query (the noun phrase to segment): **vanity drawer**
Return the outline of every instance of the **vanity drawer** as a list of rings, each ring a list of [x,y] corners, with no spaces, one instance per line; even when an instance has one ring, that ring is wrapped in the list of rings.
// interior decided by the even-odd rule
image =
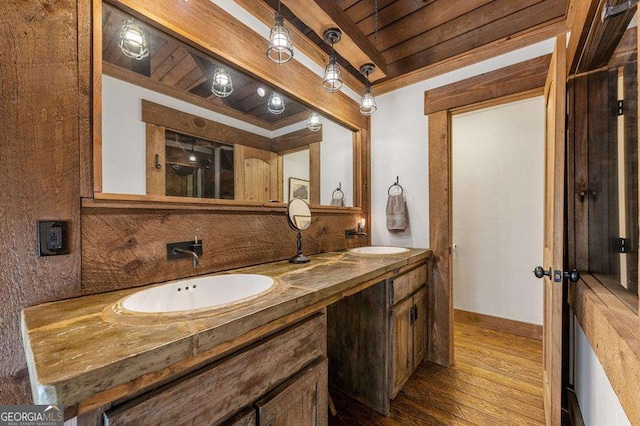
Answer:
[[[319,313],[308,319],[253,345],[238,353],[231,355],[185,377],[177,380],[110,410],[104,414],[105,425],[135,425],[139,426],[165,424],[177,425],[190,424],[217,424],[247,406],[251,406],[256,400],[282,382],[295,374],[318,357],[326,357],[326,316]]]
[[[406,273],[389,280],[389,302],[391,306],[401,301],[412,294],[419,289],[419,288],[427,283],[427,265],[422,265]]]

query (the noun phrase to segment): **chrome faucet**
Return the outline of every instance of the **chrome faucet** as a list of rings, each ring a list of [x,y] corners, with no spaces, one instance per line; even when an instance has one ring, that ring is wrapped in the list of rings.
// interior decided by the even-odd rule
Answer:
[[[193,260],[193,266],[194,268],[199,266],[199,257],[197,253],[195,251],[183,249],[176,247],[174,247],[172,251],[173,255],[183,254],[192,256]]]

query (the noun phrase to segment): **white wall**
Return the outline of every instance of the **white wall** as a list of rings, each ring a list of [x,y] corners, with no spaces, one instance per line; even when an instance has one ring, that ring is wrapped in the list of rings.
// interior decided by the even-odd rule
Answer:
[[[395,245],[413,247],[429,247],[428,188],[428,120],[424,113],[424,91],[517,63],[552,52],[554,40],[552,39],[415,84],[377,97],[378,109],[372,118],[372,224],[371,235],[373,244]],[[385,210],[387,195],[387,189],[398,174],[405,190],[409,215],[410,229],[400,234],[390,234],[385,228]]]
[[[284,202],[289,202],[289,178],[292,177],[300,179],[309,180],[309,150],[304,150],[293,153],[284,155],[283,158],[283,198]]]
[[[321,205],[330,205],[330,203],[333,191],[337,188],[340,182],[345,196],[345,206],[353,206],[353,132],[350,130],[329,120],[322,116],[323,138],[321,145]]]
[[[530,323],[542,324],[542,286],[530,271],[542,262],[543,228],[545,113],[543,97],[525,100],[454,116],[452,122],[453,218],[453,239],[456,246],[453,257],[454,297],[454,308]]]
[[[177,110],[196,115],[234,127],[267,137],[271,137],[271,132],[259,127],[241,121],[126,82],[103,75],[102,112],[103,116],[102,133],[103,192],[109,193],[132,194],[146,194],[146,188],[146,137],[146,125],[141,119],[141,100],[145,99]]]
[[[586,426],[625,426],[631,424],[622,407],[608,379],[604,370],[577,319],[574,321],[575,327],[575,389],[578,402]]]

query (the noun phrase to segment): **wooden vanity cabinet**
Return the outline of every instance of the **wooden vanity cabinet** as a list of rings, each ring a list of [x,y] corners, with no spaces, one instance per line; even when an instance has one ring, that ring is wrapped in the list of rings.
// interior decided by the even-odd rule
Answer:
[[[327,379],[328,369],[328,362],[325,358],[304,369],[294,377],[276,388],[256,403],[258,422],[259,426],[279,426],[298,425],[325,426],[328,422],[328,383]]]
[[[296,424],[313,426],[326,423],[327,407],[326,315],[318,313],[290,327],[238,351],[203,368],[113,408],[104,414],[104,425],[157,425],[161,424],[182,425],[204,424],[211,425],[222,423],[236,425],[269,424],[260,419],[273,418],[276,424],[281,424],[279,419],[300,415],[304,421]],[[253,413],[246,411],[246,407],[253,407]],[[313,422],[305,422],[313,417]],[[260,399],[259,405],[254,405]]]
[[[327,311],[329,374],[329,388],[334,388],[383,414],[388,414],[390,402],[396,395],[425,357],[427,337],[427,264],[423,264],[398,271],[392,277],[328,306]]]

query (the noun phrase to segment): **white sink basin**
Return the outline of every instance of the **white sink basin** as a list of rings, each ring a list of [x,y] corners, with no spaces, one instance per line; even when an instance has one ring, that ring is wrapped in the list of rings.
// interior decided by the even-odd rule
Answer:
[[[377,255],[381,256],[388,255],[400,254],[405,253],[409,251],[409,249],[399,247],[379,246],[370,246],[366,247],[361,247],[349,250],[356,254]]]
[[[255,297],[269,290],[274,285],[274,280],[268,276],[249,274],[231,274],[227,275],[206,276],[176,281],[139,291],[123,299],[121,303],[122,307],[129,311],[139,313],[186,313],[197,310],[218,307],[229,304],[236,303]]]

